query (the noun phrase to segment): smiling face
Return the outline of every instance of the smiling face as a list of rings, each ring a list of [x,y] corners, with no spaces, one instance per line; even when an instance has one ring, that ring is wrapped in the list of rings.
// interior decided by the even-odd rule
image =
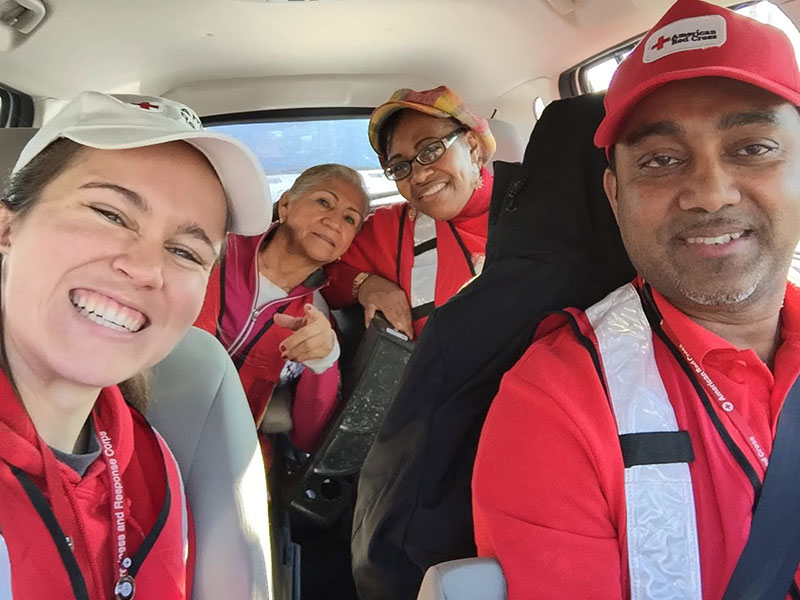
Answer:
[[[753,86],[723,78],[706,78],[668,83],[642,101],[630,116],[615,148],[616,174],[606,171],[605,184],[630,258],[640,274],[674,303],[708,306],[746,306],[783,292],[791,256],[800,236],[800,120],[796,108],[781,98]]]
[[[155,364],[171,351],[192,324],[201,307],[209,274],[222,245],[227,212],[225,194],[212,168],[200,153],[181,141],[147,148],[113,151],[84,149],[70,166],[48,184],[30,210],[18,217],[3,208],[0,250],[3,254],[2,287],[4,341],[12,373],[23,368],[45,382],[65,381],[97,388],[116,384]]]
[[[404,160],[412,160],[412,174],[396,183],[398,190],[411,206],[436,220],[447,220],[456,217],[468,202],[475,188],[480,172],[480,158],[481,152],[478,140],[473,131],[467,131],[460,135],[438,160],[428,165],[422,165],[412,159],[427,145],[452,133],[458,126],[453,120],[431,116],[412,110],[403,110],[395,125],[387,144],[385,165],[391,165]]]
[[[320,266],[337,260],[349,247],[366,216],[366,208],[363,191],[350,182],[338,177],[328,177],[294,197],[288,192],[284,194],[279,202],[279,214],[284,223],[282,227],[286,231],[288,247],[290,252],[303,255]]]

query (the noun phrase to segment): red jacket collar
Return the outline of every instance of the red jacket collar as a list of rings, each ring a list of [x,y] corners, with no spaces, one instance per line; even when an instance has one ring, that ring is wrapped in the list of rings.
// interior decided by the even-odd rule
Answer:
[[[38,434],[21,401],[17,396],[7,376],[0,371],[0,459],[17,467],[36,478],[44,476],[45,460],[56,460],[51,450]],[[106,431],[112,439],[116,456],[122,471],[126,468],[132,456],[133,448],[133,424],[131,414],[118,388],[115,386],[101,390],[92,412],[93,422],[96,432]]]
[[[259,236],[244,236],[229,234],[228,243],[225,259],[228,269],[232,269],[239,281],[233,283],[239,284],[244,283],[245,287],[252,287],[255,280],[257,260],[258,253],[264,241],[272,237],[280,224],[275,221],[267,231]],[[288,295],[311,292],[325,286],[327,282],[321,267],[315,271],[294,290]],[[231,282],[230,277],[227,282]]]
[[[651,287],[654,300],[665,321],[678,339],[686,348],[696,361],[701,365],[707,354],[717,350],[740,350],[724,339],[698,324],[677,308],[667,299],[656,290]],[[784,304],[780,314],[781,324],[781,337],[782,343],[790,339],[795,340],[800,339],[800,289],[793,284],[787,282]],[[641,279],[637,277],[637,285],[641,285]]]
[[[481,172],[482,186],[474,190],[470,198],[462,210],[452,221],[456,222],[485,215],[488,213],[490,205],[493,185],[493,177],[486,168],[482,168]]]

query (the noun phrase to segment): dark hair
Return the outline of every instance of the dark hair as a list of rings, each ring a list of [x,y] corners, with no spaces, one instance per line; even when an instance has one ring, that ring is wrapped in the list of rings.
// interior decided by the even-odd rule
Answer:
[[[379,130],[378,135],[378,144],[380,157],[385,160],[388,156],[388,148],[391,142],[395,130],[402,117],[410,112],[419,112],[408,108],[404,108],[393,113],[384,121]],[[464,127],[464,131],[470,129],[453,117],[448,117],[445,119],[452,122],[456,126]]]
[[[615,147],[613,144],[608,151],[608,167],[612,172],[616,173]]]
[[[0,200],[5,208],[15,214],[14,219],[23,218],[38,202],[44,188],[78,160],[85,147],[66,138],[61,138],[51,143],[25,166],[11,176]],[[147,395],[148,373],[139,373],[118,385],[127,403],[143,414],[147,407]],[[10,380],[19,397],[19,393],[11,373],[3,339],[4,329],[3,316],[0,320],[0,368]],[[2,263],[2,256],[0,256],[0,266]]]
[[[44,188],[75,162],[85,147],[64,137],[53,142],[48,146],[19,171],[11,176],[2,195],[2,202],[5,207],[15,214],[15,218],[21,218],[30,211],[39,199]]]
[[[378,140],[379,154],[385,158],[388,156],[388,146],[394,131],[399,121],[401,116],[407,109],[403,109],[393,113],[387,118],[379,129]]]

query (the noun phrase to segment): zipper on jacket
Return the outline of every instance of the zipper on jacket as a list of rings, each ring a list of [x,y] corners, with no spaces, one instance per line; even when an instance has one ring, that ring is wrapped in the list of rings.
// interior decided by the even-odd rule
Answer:
[[[517,179],[511,183],[505,197],[505,210],[508,212],[515,212],[517,209],[517,197],[526,185],[528,181],[525,179]]]
[[[264,311],[276,305],[288,304],[307,295],[303,293],[274,300],[269,302],[259,309],[256,309],[251,312],[251,316],[247,323],[237,338],[235,347],[232,345],[228,350],[229,356],[234,356],[245,344],[249,336],[252,332],[259,317]],[[255,297],[257,298],[258,289]]]
[[[289,303],[306,295],[307,292],[302,294],[280,298],[267,303],[259,309],[256,305],[260,294],[260,275],[257,267],[258,263],[258,254],[262,243],[268,232],[266,232],[257,246],[252,263],[253,274],[255,286],[255,290],[250,311],[250,317],[246,321],[244,326],[234,340],[227,348],[228,355],[232,357],[242,349],[253,330],[258,319],[263,312],[275,305],[279,305],[283,303]],[[222,278],[219,285],[224,286],[226,283]],[[310,290],[312,294],[323,286]],[[223,312],[225,307],[221,307]]]
[[[255,285],[255,293],[253,297],[250,311],[251,317],[228,348],[228,353],[231,357],[239,350],[249,334],[258,316],[256,304],[260,293],[260,282],[258,268],[258,255],[262,244],[268,232],[265,232],[257,245],[251,263],[252,267],[252,275]],[[219,284],[224,287],[227,283],[222,279]],[[224,314],[225,307],[220,308]]]

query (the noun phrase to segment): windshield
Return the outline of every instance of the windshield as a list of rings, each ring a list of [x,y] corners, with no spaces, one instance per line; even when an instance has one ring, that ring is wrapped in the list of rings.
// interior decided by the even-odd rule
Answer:
[[[309,119],[288,121],[275,121],[221,125],[210,125],[208,129],[233,136],[247,145],[257,156],[266,174],[272,197],[275,201],[291,186],[302,171],[312,166],[325,163],[337,163],[346,165],[360,172],[372,201],[372,206],[402,200],[397,191],[395,183],[385,178],[377,156],[368,141],[368,118],[338,118],[325,120]]]

